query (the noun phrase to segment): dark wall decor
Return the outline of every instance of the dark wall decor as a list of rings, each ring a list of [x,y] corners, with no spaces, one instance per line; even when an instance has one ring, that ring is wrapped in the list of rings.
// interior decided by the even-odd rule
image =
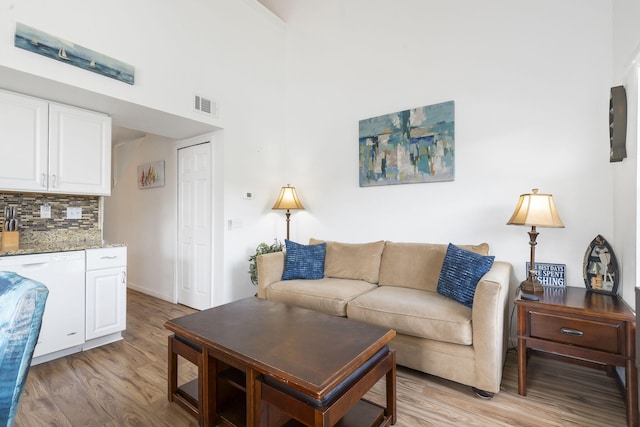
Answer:
[[[611,87],[610,95],[609,114],[610,151],[610,162],[618,162],[627,157],[626,148],[627,114],[627,101],[626,92],[624,86]]]
[[[600,293],[616,295],[619,281],[619,275],[616,257],[609,243],[599,234],[590,244],[585,253],[583,264],[583,269],[584,279],[587,290]]]

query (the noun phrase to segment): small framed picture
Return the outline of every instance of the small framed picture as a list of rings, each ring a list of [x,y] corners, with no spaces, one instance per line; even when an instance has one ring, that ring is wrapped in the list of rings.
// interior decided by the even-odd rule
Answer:
[[[164,160],[142,164],[137,167],[137,185],[138,189],[145,189],[165,186],[165,164]]]

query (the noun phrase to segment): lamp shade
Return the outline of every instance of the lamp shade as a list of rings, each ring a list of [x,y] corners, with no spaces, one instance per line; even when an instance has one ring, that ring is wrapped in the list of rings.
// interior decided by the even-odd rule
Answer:
[[[272,209],[304,209],[304,207],[300,201],[297,195],[295,188],[289,185],[282,187],[281,191]]]
[[[507,224],[512,225],[520,225],[555,228],[563,228],[565,227],[558,214],[551,194],[539,194],[537,189],[533,189],[533,194],[521,194],[514,212]]]

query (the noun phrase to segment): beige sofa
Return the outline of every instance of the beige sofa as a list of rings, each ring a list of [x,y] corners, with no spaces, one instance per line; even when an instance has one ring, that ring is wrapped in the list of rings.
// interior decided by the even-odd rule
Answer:
[[[327,242],[323,278],[316,280],[281,280],[285,264],[285,252],[264,254],[257,258],[258,280],[258,297],[294,305],[394,329],[398,333],[390,345],[396,349],[397,364],[474,387],[482,395],[490,395],[499,391],[507,345],[507,298],[512,265],[497,260],[478,283],[471,308],[436,292],[448,244],[402,243],[380,241],[364,244],[354,244]],[[458,247],[483,255],[488,254],[488,244]],[[322,242],[312,238],[311,245]]]

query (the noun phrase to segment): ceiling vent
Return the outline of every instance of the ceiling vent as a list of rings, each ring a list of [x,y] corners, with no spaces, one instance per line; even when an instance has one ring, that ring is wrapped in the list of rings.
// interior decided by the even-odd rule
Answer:
[[[195,110],[203,113],[208,115],[212,117],[218,117],[218,109],[217,102],[207,98],[195,94],[194,101],[194,106]]]

